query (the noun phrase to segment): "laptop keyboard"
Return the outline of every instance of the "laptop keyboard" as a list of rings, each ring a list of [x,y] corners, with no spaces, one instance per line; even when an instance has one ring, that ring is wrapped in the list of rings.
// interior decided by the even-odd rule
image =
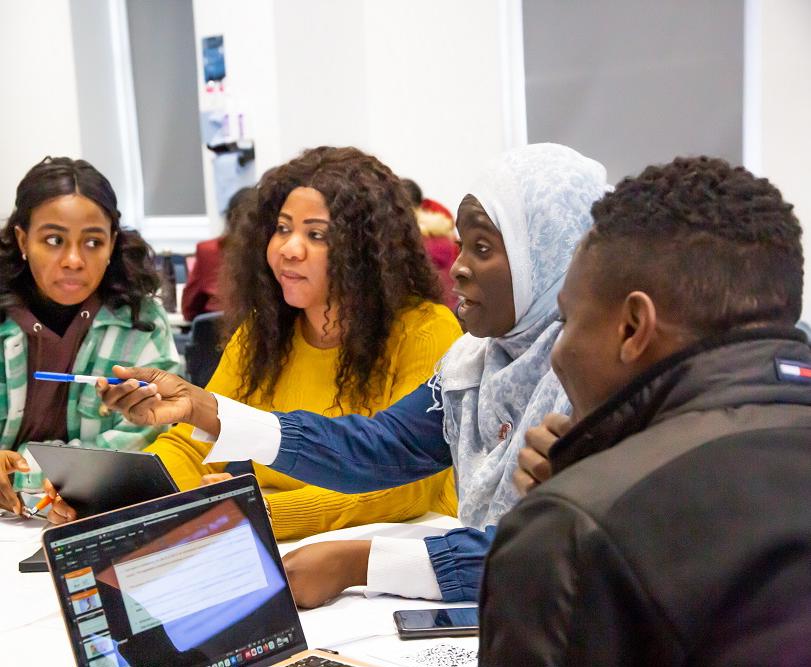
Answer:
[[[309,656],[291,664],[290,667],[349,667],[347,663],[339,662],[330,659],[317,656]]]

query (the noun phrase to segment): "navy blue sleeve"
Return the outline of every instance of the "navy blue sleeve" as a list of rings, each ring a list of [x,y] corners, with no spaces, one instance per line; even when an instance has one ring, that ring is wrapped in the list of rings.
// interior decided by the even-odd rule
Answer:
[[[370,418],[357,415],[330,418],[308,412],[275,413],[280,420],[282,437],[278,456],[270,467],[304,482],[343,493],[358,493],[379,490],[410,483],[444,470],[452,465],[451,453],[443,435],[443,413],[441,409],[429,410],[434,404],[433,391],[424,384],[393,405]]]
[[[426,545],[444,602],[477,601],[481,584],[485,559],[495,536],[496,526],[487,526],[483,532],[472,528],[461,528],[450,531],[444,535],[424,538]]]

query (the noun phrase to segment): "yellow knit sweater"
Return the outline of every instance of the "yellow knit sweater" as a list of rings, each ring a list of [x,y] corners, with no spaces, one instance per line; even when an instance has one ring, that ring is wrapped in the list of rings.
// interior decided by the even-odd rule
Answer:
[[[303,483],[258,464],[253,466],[261,487],[270,491],[266,497],[272,513],[272,524],[277,539],[293,539],[343,527],[381,521],[403,521],[431,511],[456,516],[457,502],[454,479],[450,469],[415,483],[381,491],[358,494],[343,494]],[[424,302],[402,312],[394,324],[387,345],[388,370],[384,391],[369,401],[373,412],[386,408],[412,391],[431,376],[437,361],[461,333],[460,327],[450,311],[443,306]],[[258,392],[246,401],[249,405],[266,410],[285,412],[301,409],[330,416],[341,415],[340,409],[332,407],[336,390],[334,379],[337,367],[339,348],[319,349],[308,345],[297,325],[288,360],[279,378],[272,401],[263,398]],[[181,489],[193,488],[199,485],[203,474],[223,472],[224,464],[203,465],[202,460],[210,448],[210,444],[191,439],[192,427],[187,424],[179,424],[159,437],[147,450],[158,454]],[[207,387],[208,391],[234,398],[241,383],[243,364],[236,339],[238,331],[226,347],[219,365]]]

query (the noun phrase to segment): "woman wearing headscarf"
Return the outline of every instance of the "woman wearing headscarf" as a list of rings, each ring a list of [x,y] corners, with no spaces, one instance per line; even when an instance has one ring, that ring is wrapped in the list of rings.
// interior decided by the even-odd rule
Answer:
[[[457,220],[462,249],[452,271],[460,304],[458,313],[469,332],[450,348],[434,379],[371,419],[355,415],[331,419],[304,412],[260,413],[189,385],[165,373],[143,369],[117,369],[119,376],[146,380],[154,384],[138,389],[130,382],[114,387],[100,386],[106,403],[140,424],[189,420],[216,440],[208,460],[249,457],[302,480],[349,493],[403,484],[454,465],[457,478],[460,519],[466,527],[423,540],[340,541],[308,545],[287,555],[285,565],[298,605],[314,607],[350,586],[366,584],[372,590],[411,597],[441,598],[447,602],[476,599],[485,555],[494,532],[493,525],[519,498],[511,478],[526,429],[537,424],[546,413],[567,410],[567,400],[550,366],[550,351],[560,329],[555,298],[577,242],[591,224],[590,207],[606,190],[605,168],[567,147],[541,143],[511,151],[495,161],[460,205]],[[250,421],[255,437],[249,437],[243,426]]]

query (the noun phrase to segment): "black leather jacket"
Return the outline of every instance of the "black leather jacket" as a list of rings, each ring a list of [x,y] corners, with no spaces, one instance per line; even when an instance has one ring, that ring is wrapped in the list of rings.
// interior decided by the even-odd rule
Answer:
[[[486,566],[482,596],[480,664],[490,666],[537,665],[811,665],[811,378],[778,371],[780,359],[811,367],[811,349],[797,330],[763,329],[736,332],[695,346],[661,362],[562,437],[549,453],[556,475],[531,493],[502,520]]]

